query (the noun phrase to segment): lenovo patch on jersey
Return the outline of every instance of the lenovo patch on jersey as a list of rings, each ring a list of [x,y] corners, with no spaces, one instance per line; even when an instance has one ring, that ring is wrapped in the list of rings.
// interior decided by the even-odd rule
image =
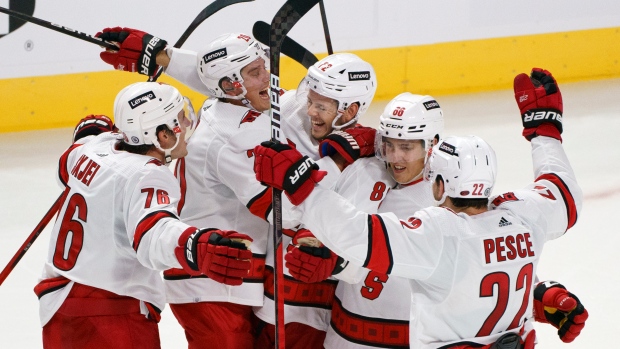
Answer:
[[[423,104],[427,111],[428,110],[435,109],[440,107],[437,101],[435,100],[431,100],[433,101],[423,102]]]
[[[453,156],[458,156],[458,154],[456,152],[456,151],[455,147],[447,143],[443,142],[442,142],[439,147],[439,150],[449,154]]]
[[[350,72],[348,73],[349,81],[369,80],[370,80],[370,72],[368,71],[364,71],[360,72]]]
[[[128,102],[132,110],[150,100],[155,99],[156,99],[156,97],[152,91],[149,91],[136,97],[132,99]]]
[[[203,56],[202,59],[205,64],[218,58],[227,56],[227,52],[226,48],[222,48],[208,53]]]

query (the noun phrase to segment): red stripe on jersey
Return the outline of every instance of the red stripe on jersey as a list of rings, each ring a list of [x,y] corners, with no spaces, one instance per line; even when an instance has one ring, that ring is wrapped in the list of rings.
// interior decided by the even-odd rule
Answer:
[[[178,218],[168,211],[156,211],[145,216],[137,225],[134,234],[134,238],[133,247],[136,252],[144,235],[154,226],[162,219],[167,218]]]
[[[325,309],[331,309],[335,294],[337,284],[337,280],[326,280],[316,283],[305,283],[295,279],[288,275],[284,275],[283,291],[284,303],[288,305],[320,308]],[[272,266],[265,266],[264,291],[264,295],[273,301],[274,298],[274,274]]]
[[[71,152],[78,147],[84,145],[82,144],[73,144],[63,153],[59,160],[59,177],[62,183],[63,183],[66,187],[69,179],[69,169],[67,168],[68,164],[68,158]]]
[[[378,215],[368,215],[368,248],[367,257],[364,263],[363,267],[385,274],[389,274],[393,266],[393,258],[389,241],[389,238],[382,218]]]
[[[45,295],[65,287],[70,281],[70,280],[62,276],[51,278],[42,280],[35,286],[34,291],[39,299]]]
[[[254,197],[250,200],[246,206],[250,211],[253,214],[258,217],[267,221],[268,219],[268,215],[272,208],[272,188],[268,187],[259,194]]]
[[[353,313],[343,308],[340,300],[336,297],[332,310],[331,323],[331,327],[342,337],[351,342],[363,345],[376,347],[403,348],[409,348],[409,321],[387,319],[367,317]]]
[[[184,206],[185,202],[187,187],[185,172],[185,158],[181,158],[177,160],[174,175],[178,179],[180,186],[181,190],[181,194],[177,209],[178,214],[181,215],[181,212]]]
[[[567,212],[568,222],[566,230],[570,229],[577,221],[577,209],[575,201],[572,194],[564,181],[560,177],[555,174],[551,173],[547,173],[538,177],[535,181],[545,180],[549,181],[555,185],[559,189],[565,203]]]

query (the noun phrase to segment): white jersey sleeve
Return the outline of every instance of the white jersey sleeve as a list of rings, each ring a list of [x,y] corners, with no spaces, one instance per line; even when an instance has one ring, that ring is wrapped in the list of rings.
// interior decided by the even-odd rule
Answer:
[[[539,136],[531,140],[535,180],[523,189],[498,195],[491,200],[491,209],[499,208],[509,210],[514,214],[521,217],[530,224],[540,227],[546,233],[548,241],[559,237],[575,224],[582,206],[583,195],[560,141],[547,137]]]
[[[197,54],[196,52],[184,49],[172,48],[167,49],[171,53],[169,65],[165,68],[165,73],[179,81],[194,90],[204,95],[208,96],[208,91],[200,79],[197,69]]]

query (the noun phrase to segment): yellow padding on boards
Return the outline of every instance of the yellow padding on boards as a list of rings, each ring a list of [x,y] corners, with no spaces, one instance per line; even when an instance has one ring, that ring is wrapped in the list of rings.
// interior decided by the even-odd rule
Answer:
[[[561,83],[567,82],[620,77],[620,27],[468,41],[381,49],[353,51],[372,64],[378,74],[378,89],[374,99],[385,100],[405,91],[436,96],[448,94],[466,93],[511,88],[514,76],[521,72],[528,72],[533,67],[542,67],[550,70]],[[115,71],[100,72],[0,80],[0,132],[8,132],[65,127],[73,127],[80,118],[89,114],[104,114],[111,116],[115,96],[123,87],[133,82],[146,81],[145,76]],[[294,90],[305,73],[305,68],[286,57],[281,60],[281,87]],[[195,108],[199,108],[205,97],[193,91],[167,76],[162,76],[159,81],[169,83],[177,87],[193,101]]]

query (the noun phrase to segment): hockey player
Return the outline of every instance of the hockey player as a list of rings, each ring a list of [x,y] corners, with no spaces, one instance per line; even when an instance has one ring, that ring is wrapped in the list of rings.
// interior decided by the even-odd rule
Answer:
[[[75,143],[60,157],[58,178],[64,189],[62,209],[52,231],[48,256],[41,280],[34,290],[40,300],[40,315],[43,328],[43,344],[45,348],[160,348],[157,323],[165,303],[165,294],[159,271],[170,268],[180,268],[193,275],[205,275],[228,284],[239,284],[250,268],[251,251],[246,248],[252,238],[238,232],[213,229],[199,229],[179,221],[176,208],[180,197],[180,186],[164,163],[187,155],[186,138],[191,132],[189,117],[185,112],[186,101],[174,87],[157,83],[135,83],[121,90],[115,100],[114,111],[119,133],[113,133],[114,125],[106,116],[92,115],[81,120],[74,133]]]
[[[561,96],[551,73],[535,68],[530,77],[522,73],[515,78],[515,96],[521,110],[525,137],[532,142],[536,181],[523,190],[506,193],[491,199],[492,204],[487,206],[496,175],[495,155],[492,149],[478,137],[449,137],[434,147],[425,169],[425,179],[431,182],[433,196],[442,207],[419,210],[404,221],[391,214],[367,214],[359,211],[335,194],[318,186],[298,208],[301,219],[327,246],[352,263],[378,272],[408,278],[413,292],[411,313],[410,346],[417,348],[489,348],[512,343],[512,348],[532,348],[535,335],[527,318],[531,317],[535,270],[544,241],[560,236],[575,223],[581,206],[581,192],[561,146],[562,108]],[[255,149],[257,179],[280,188],[290,185],[281,173],[296,157],[293,150],[265,143]],[[573,298],[573,308],[559,313],[561,323],[578,323],[586,314]],[[534,293],[534,306],[538,307],[543,294],[562,290],[545,287]],[[522,300],[509,304],[508,299]],[[467,316],[454,315],[467,312]],[[533,118],[540,114],[547,117]],[[320,203],[330,202],[329,206]]]
[[[240,287],[226,287],[211,280],[192,278],[178,269],[165,272],[167,294],[173,312],[185,330],[191,348],[208,347],[217,344],[222,347],[247,348],[253,340],[251,333],[251,306],[260,307],[263,303],[263,278],[269,228],[266,219],[270,218],[271,190],[255,182],[252,167],[254,146],[270,137],[270,118],[262,113],[271,107],[268,93],[269,76],[265,68],[266,58],[261,46],[251,36],[243,34],[229,34],[219,37],[199,53],[167,47],[165,41],[133,28],[106,28],[98,35],[107,40],[119,42],[119,52],[102,52],[101,58],[118,69],[134,71],[145,56],[147,43],[157,42],[149,53],[168,74],[196,90],[215,99],[207,101],[201,110],[201,123],[189,145],[190,155],[177,163],[176,173],[184,193],[179,209],[182,220],[195,224],[213,224],[243,231],[253,237],[253,271]],[[299,97],[292,91],[282,96],[283,133],[310,156],[318,160],[317,141],[310,139],[310,127],[298,130],[288,125],[289,121],[297,125],[310,125],[305,108],[307,91],[311,88],[318,89],[335,100],[330,100],[331,106],[337,101],[332,115],[324,112],[318,117],[328,120],[327,125],[346,123],[352,125],[367,108],[376,90],[376,78],[371,66],[354,55],[341,54],[332,56],[329,61],[341,70],[322,68],[318,73],[323,83],[302,88]],[[352,137],[364,137],[365,147],[355,147],[343,136],[332,135],[329,151],[334,155],[345,154],[338,164],[327,158],[321,163],[335,177],[348,159],[372,154],[374,134],[367,135],[359,130]],[[326,87],[327,73],[352,88],[348,91],[340,91]],[[138,72],[152,76],[157,66],[151,59],[152,67]],[[349,78],[349,71],[363,71],[368,75]],[[271,274],[268,269],[265,285],[272,286]],[[306,328],[302,331],[291,330],[297,334],[309,333],[311,329]],[[301,320],[316,318],[302,315]],[[322,321],[322,330],[326,330],[326,322]],[[312,319],[309,325],[318,327]],[[290,336],[286,344],[294,342]],[[288,315],[287,320],[296,318]]]
[[[342,173],[335,186],[335,191],[358,209],[368,213],[391,212],[405,220],[411,213],[434,204],[431,194],[431,186],[421,178],[428,150],[439,140],[443,130],[443,112],[433,97],[402,93],[389,102],[380,116],[380,125],[375,144],[377,157],[357,160]],[[335,301],[332,311],[330,327],[324,344],[324,348],[409,348],[409,330],[410,286],[406,279],[348,265],[347,269],[357,269],[353,276],[346,277],[340,274],[335,277],[347,282],[338,282]],[[290,251],[286,256],[287,264],[295,277],[308,281],[304,276],[311,275],[320,280],[329,275],[319,275],[321,270],[331,274],[333,269],[338,266],[336,254],[329,253],[330,259],[319,259],[317,251],[326,247],[312,248],[301,246]],[[322,264],[328,264],[323,268],[314,269]]]

